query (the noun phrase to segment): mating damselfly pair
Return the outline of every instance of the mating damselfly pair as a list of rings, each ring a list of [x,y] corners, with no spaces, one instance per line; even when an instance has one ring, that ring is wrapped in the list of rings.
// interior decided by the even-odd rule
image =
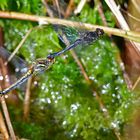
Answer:
[[[10,91],[14,89],[18,86],[25,82],[26,81],[32,76],[45,71],[54,64],[54,61],[55,57],[60,55],[73,48],[77,47],[79,45],[85,45],[85,46],[89,45],[97,40],[101,36],[105,33],[104,32],[102,29],[98,28],[94,31],[88,31],[82,32],[81,36],[74,41],[68,46],[60,51],[52,53],[47,55],[46,58],[43,59],[43,58],[38,59],[31,64],[27,71],[22,77],[9,87],[1,91],[0,92],[1,95],[4,95]],[[64,42],[66,41],[63,41],[63,36],[62,38],[61,34],[58,34],[59,39],[60,39]],[[4,53],[4,51],[1,47],[0,50],[2,56],[2,53]],[[62,31],[63,33],[63,30]]]

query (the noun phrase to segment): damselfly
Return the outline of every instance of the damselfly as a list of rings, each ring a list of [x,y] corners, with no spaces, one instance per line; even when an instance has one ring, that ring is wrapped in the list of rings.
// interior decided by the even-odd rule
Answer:
[[[49,55],[48,54],[48,58],[53,58],[60,55],[69,50],[76,47],[77,46],[83,44],[87,45],[94,42],[101,36],[105,33],[104,32],[102,29],[98,28],[97,27],[96,31],[91,32],[93,31],[85,32],[81,38],[79,38],[73,43],[69,46],[62,50],[58,52],[53,53]]]
[[[83,34],[84,35],[74,41],[72,44],[62,50],[58,52],[53,53],[48,55],[46,59],[38,59],[34,62],[32,64],[29,68],[27,72],[16,82],[9,87],[2,91],[0,91],[0,94],[3,95],[14,89],[18,86],[25,82],[26,81],[33,75],[35,75],[46,70],[54,63],[54,59],[55,57],[60,55],[73,48],[79,45],[83,44],[87,45],[91,43],[96,41],[98,38],[104,34],[104,31],[101,29],[97,28],[96,30],[92,32],[90,30],[90,32],[88,31]]]
[[[9,87],[5,89],[2,91],[0,91],[0,94],[3,95],[14,89],[18,86],[25,82],[26,81],[32,76],[45,71],[45,70],[49,69],[50,66],[54,63],[54,59],[47,58],[45,59],[38,59],[34,62],[33,62],[25,75],[24,75],[16,82]]]

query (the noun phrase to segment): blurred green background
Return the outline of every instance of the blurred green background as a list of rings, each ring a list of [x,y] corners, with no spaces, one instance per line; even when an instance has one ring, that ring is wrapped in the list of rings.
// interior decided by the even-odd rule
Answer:
[[[31,94],[30,113],[28,117],[28,121],[23,121],[23,107],[24,91],[17,89],[19,100],[16,106],[8,104],[9,111],[11,119],[16,135],[20,138],[25,138],[35,140],[81,140],[114,140],[118,139],[115,132],[122,138],[125,134],[125,127],[129,121],[130,117],[129,117],[132,112],[132,107],[134,103],[134,95],[127,88],[127,86],[124,80],[122,71],[120,67],[121,63],[119,56],[120,52],[117,46],[113,44],[109,36],[105,35],[95,42],[95,43],[88,46],[78,47],[74,49],[79,59],[82,63],[87,74],[92,83],[90,86],[83,76],[79,67],[72,56],[70,52],[68,52],[61,56],[56,58],[55,64],[50,69],[44,73],[33,77],[31,89]],[[45,58],[49,53],[58,51],[62,49],[57,34],[52,25],[39,25],[36,23],[25,21],[4,19],[0,19],[0,25],[3,29],[4,33],[5,45],[7,49],[12,52],[17,46],[29,29],[35,27],[19,51],[17,55],[21,57],[30,64],[30,63],[38,58]],[[44,6],[40,0],[1,0],[0,5],[1,10],[6,11],[15,11],[24,13],[44,16],[47,14]],[[101,25],[103,24],[99,14],[97,5],[93,5],[93,7],[88,3],[86,3],[79,16],[70,15],[69,20]],[[115,27],[115,21],[112,14],[105,3],[103,2],[104,13],[109,27]],[[93,90],[97,92],[101,101],[105,105],[102,109],[94,91]],[[75,0],[75,4],[78,4],[79,0]],[[73,40],[77,34],[73,34]],[[105,115],[107,111],[108,115],[106,117]],[[66,27],[70,30],[72,28]],[[77,29],[75,29],[76,33]]]

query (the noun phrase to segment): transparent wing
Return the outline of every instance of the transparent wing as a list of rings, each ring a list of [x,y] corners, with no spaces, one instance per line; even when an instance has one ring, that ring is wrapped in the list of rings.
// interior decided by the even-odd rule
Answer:
[[[53,25],[54,29],[58,34],[59,39],[65,44],[65,43],[64,39],[63,41],[64,35],[68,40],[71,45],[76,39],[78,39],[80,36],[79,32],[80,33],[77,29],[71,27],[67,27],[62,25]]]
[[[53,53],[48,56],[48,58],[53,58],[62,54],[67,51],[80,45],[89,45],[99,39],[99,37],[103,35],[104,33],[104,31],[102,29],[98,28],[94,31],[86,31],[82,36],[77,39],[72,43],[68,46],[62,50],[58,52]],[[63,40],[63,37],[62,38]]]
[[[12,59],[9,63],[11,64],[9,65],[12,65],[15,72],[20,73],[25,73],[27,70],[27,66],[28,66],[26,62],[24,60],[17,56],[13,56],[15,57],[13,58]],[[1,57],[6,60],[8,59],[11,53],[3,47],[0,47],[0,57]]]

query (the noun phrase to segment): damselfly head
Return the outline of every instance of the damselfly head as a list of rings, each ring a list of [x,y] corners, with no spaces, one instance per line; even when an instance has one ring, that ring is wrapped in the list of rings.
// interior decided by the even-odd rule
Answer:
[[[97,28],[96,27],[96,31],[99,37],[100,36],[104,34],[104,33],[103,29]]]
[[[49,55],[48,54],[46,61],[46,65],[47,65],[51,66],[55,61],[55,58],[53,56]]]
[[[47,57],[48,61],[50,61],[54,60],[54,55],[53,54],[49,54]]]
[[[47,61],[51,63],[54,63],[55,61],[55,55],[58,53],[52,53],[54,54],[49,54],[47,57]]]

